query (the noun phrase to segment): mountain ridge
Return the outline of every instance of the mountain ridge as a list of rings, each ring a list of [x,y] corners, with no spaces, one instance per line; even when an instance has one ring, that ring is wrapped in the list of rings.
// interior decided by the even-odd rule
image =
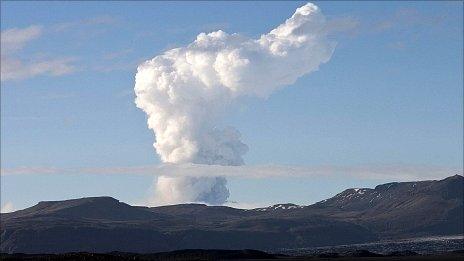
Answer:
[[[202,203],[186,203],[157,206],[152,207],[135,205],[130,205],[121,201],[110,196],[94,196],[71,199],[59,200],[54,200],[40,201],[35,205],[28,208],[11,212],[5,213],[0,213],[4,215],[40,206],[44,206],[54,204],[54,203],[58,204],[70,202],[82,203],[91,201],[95,200],[102,201],[110,201],[117,202],[134,207],[153,209],[158,208],[165,208],[175,206],[192,206],[211,207],[230,208],[244,210],[253,210],[276,207],[277,206],[285,206],[287,205],[301,207],[309,207],[321,203],[345,193],[351,191],[370,191],[382,189],[385,187],[389,188],[398,184],[405,184],[426,183],[449,180],[452,179],[457,179],[463,182],[464,178],[463,176],[457,174],[441,180],[407,181],[409,182],[391,182],[377,185],[373,188],[348,188],[341,192],[330,198],[307,205],[300,205],[289,202],[283,203],[277,203],[270,206],[247,209],[236,208],[229,206],[213,205],[209,205]]]
[[[328,199],[306,206],[299,206],[291,203],[277,204],[266,208],[240,209],[223,206],[208,206],[204,204],[183,204],[153,207],[132,206],[111,197],[91,197],[59,201],[43,201],[29,208],[9,213],[1,214],[1,236],[0,251],[11,253],[17,252],[32,253],[58,253],[76,251],[103,252],[120,251],[145,253],[190,248],[205,248],[236,249],[251,248],[265,250],[279,248],[288,248],[359,243],[385,239],[430,235],[463,234],[463,190],[464,178],[458,174],[439,181],[396,182],[378,185],[374,188],[359,188],[347,189]]]

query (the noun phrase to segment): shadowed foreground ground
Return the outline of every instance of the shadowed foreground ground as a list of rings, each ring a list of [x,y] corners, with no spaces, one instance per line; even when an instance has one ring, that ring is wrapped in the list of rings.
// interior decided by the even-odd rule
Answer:
[[[350,253],[341,254],[335,253],[327,253],[316,256],[293,256],[275,255],[260,251],[254,250],[178,250],[180,251],[165,252],[150,254],[142,254],[122,253],[116,252],[104,254],[85,253],[49,254],[44,255],[38,254],[1,254],[1,260],[341,260],[363,260],[367,261],[400,260],[447,260],[451,261],[464,260],[464,251],[457,251],[445,253],[438,255],[419,255],[414,252],[396,252],[385,256],[363,250]]]

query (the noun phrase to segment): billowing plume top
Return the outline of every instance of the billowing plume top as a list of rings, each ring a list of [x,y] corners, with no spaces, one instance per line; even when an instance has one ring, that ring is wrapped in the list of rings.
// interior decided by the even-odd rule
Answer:
[[[148,127],[154,130],[156,137],[155,147],[163,162],[184,163],[190,162],[204,164],[235,165],[243,164],[242,156],[247,150],[247,146],[240,141],[240,135],[233,127],[223,130],[215,129],[215,120],[221,115],[221,111],[234,99],[243,95],[266,97],[279,88],[295,82],[297,78],[318,69],[319,65],[329,61],[335,45],[327,40],[325,30],[326,22],[318,7],[309,3],[297,9],[293,16],[267,34],[263,35],[258,39],[250,39],[237,34],[228,34],[222,31],[199,34],[194,42],[187,46],[170,50],[140,65],[136,77],[135,89],[137,106],[148,114]]]
[[[155,132],[156,138],[154,146],[162,161],[166,163],[192,163],[214,165],[244,165],[243,156],[249,148],[240,139],[240,133],[232,127],[218,129],[215,123],[227,106],[238,97],[247,96],[267,97],[276,90],[293,83],[300,77],[318,69],[319,65],[328,61],[336,45],[326,39],[326,20],[317,6],[309,3],[297,9],[293,16],[267,34],[262,35],[259,39],[252,39],[236,34],[229,34],[220,30],[215,32],[199,34],[194,42],[185,47],[170,50],[143,63],[138,68],[135,87],[136,105],[148,115],[148,127]],[[156,204],[201,201],[214,204],[224,203],[229,195],[225,178],[205,177],[200,178],[184,177],[159,177],[156,186]]]

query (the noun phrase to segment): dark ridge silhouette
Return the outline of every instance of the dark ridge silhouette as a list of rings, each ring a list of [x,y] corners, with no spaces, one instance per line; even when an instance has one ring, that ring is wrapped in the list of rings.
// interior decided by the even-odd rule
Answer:
[[[32,207],[11,213],[1,214],[1,236],[0,251],[7,253],[55,253],[78,252],[105,253],[113,251],[140,253],[151,253],[184,249],[257,249],[262,250],[355,244],[387,239],[396,239],[423,236],[452,235],[463,235],[463,201],[464,177],[456,175],[439,181],[402,182],[379,185],[373,189],[348,189],[331,198],[309,206],[299,206],[292,204],[279,204],[265,208],[246,210],[220,206],[208,206],[201,204],[184,204],[149,208],[128,205],[110,197],[96,197],[58,201],[41,202]]]

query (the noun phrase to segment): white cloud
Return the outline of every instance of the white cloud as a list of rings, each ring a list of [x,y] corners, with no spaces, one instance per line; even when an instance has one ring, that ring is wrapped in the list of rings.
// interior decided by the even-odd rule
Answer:
[[[355,33],[356,31],[359,27],[360,23],[358,19],[354,17],[350,16],[341,16],[343,17],[338,17],[328,20],[326,28],[327,34],[346,33]]]
[[[322,178],[328,180],[341,180],[350,179],[372,181],[379,183],[401,181],[439,180],[456,174],[463,175],[463,170],[459,168],[417,165],[413,165],[341,166],[292,166],[280,165],[230,166],[191,164],[164,164],[152,166],[113,167],[85,168],[73,168],[33,167],[3,168],[0,174],[6,176],[19,175],[144,175],[151,177],[156,177],[149,196],[137,204],[153,206],[191,202],[201,202],[216,205],[223,203],[227,206],[238,208],[252,208],[265,206],[267,203],[260,204],[228,201],[229,191],[226,186],[227,182],[226,178],[245,179],[281,178],[289,179],[298,178],[307,178],[309,182],[316,178]]]
[[[40,75],[44,75],[59,76],[73,72],[76,68],[71,63],[75,60],[72,58],[43,58],[38,60],[30,58],[26,59],[18,57],[17,53],[21,51],[28,43],[40,37],[43,33],[43,27],[36,25],[35,25],[24,28],[14,28],[5,30],[1,32],[1,81],[16,80],[29,78]]]
[[[16,58],[2,57],[1,77],[2,81],[13,80],[18,80],[25,79],[40,75],[45,75],[58,76],[67,74],[71,73],[75,70],[75,66],[71,63],[76,59],[70,58],[57,58],[34,61],[27,61]]]
[[[320,65],[329,61],[334,50],[335,43],[327,39],[328,25],[324,16],[317,6],[309,3],[297,9],[293,15],[274,29],[255,40],[239,34],[229,34],[220,30],[215,32],[199,34],[194,42],[184,47],[172,49],[145,62],[138,67],[135,86],[136,105],[148,115],[148,127],[154,131],[156,136],[155,147],[163,162],[178,163],[194,162],[204,164],[237,165],[243,164],[242,156],[247,150],[247,146],[240,141],[240,133],[235,128],[218,129],[215,124],[225,107],[239,97],[250,96],[267,97],[277,90],[293,83],[302,76],[318,70]]]
[[[193,42],[186,46],[169,50],[139,65],[135,79],[136,105],[148,115],[148,127],[154,131],[156,138],[154,146],[162,161],[166,163],[193,163],[217,165],[244,165],[243,156],[249,149],[242,141],[239,131],[232,127],[218,128],[216,124],[226,107],[239,97],[254,96],[265,98],[277,90],[293,83],[302,76],[318,70],[320,65],[329,61],[336,45],[327,38],[327,24],[324,16],[316,5],[309,3],[296,9],[293,15],[274,29],[255,40],[236,33],[229,34],[221,30],[209,33],[200,33]],[[224,202],[229,195],[223,177],[198,178],[165,176],[162,180],[169,180],[170,182],[157,183],[156,190],[163,191],[163,196],[168,197],[172,191],[172,198],[179,198],[174,192],[184,190],[188,192],[194,189],[191,200],[208,202],[213,204]]]
[[[398,8],[392,15],[382,18],[379,22],[375,23],[373,29],[377,32],[381,32],[391,30],[397,28],[402,30],[419,26],[423,26],[429,29],[433,27],[438,27],[444,25],[444,19],[446,15],[442,13],[428,14],[421,13],[418,9],[412,8]]]
[[[43,32],[42,26],[36,25],[32,25],[25,28],[14,28],[5,30],[1,32],[1,46],[2,54],[7,53],[18,50],[23,48],[25,44],[41,36]]]
[[[56,24],[51,27],[52,32],[53,31],[60,32],[68,30],[74,29],[77,27],[103,25],[110,25],[114,24],[118,21],[115,17],[108,15],[99,15],[101,16],[97,16],[76,21],[66,22]]]
[[[14,206],[12,202],[6,202],[1,208],[0,213],[7,213],[15,211],[15,210]]]
[[[290,178],[297,177],[349,177],[370,180],[389,180],[406,181],[430,179],[438,179],[457,174],[462,174],[463,169],[433,166],[408,166],[406,165],[376,166],[302,166],[268,165],[260,166],[226,166],[210,165],[188,164],[165,164],[157,167],[155,173],[158,175],[170,175],[182,177],[192,176],[197,177],[212,177],[217,176],[247,178],[259,178],[282,177]]]
[[[22,167],[8,168],[2,168],[0,172],[2,176],[11,175],[34,175],[51,174],[66,173],[68,172],[64,169],[55,168],[51,167],[28,167],[20,166]]]
[[[80,174],[103,175],[137,175],[160,176],[185,177],[215,177],[217,176],[252,179],[269,178],[322,177],[355,178],[368,180],[391,181],[408,181],[434,179],[440,179],[457,174],[462,175],[463,171],[462,168],[436,166],[416,165],[369,165],[347,166],[300,166],[278,165],[252,165],[230,166],[193,164],[160,164],[162,165],[119,167],[77,168],[31,167],[1,168],[1,175],[7,176],[12,175],[40,175],[44,174],[65,175]]]
[[[199,202],[207,203],[211,205],[221,205],[226,201],[230,194],[228,189],[226,186],[227,182],[224,177],[193,177],[159,176],[156,181],[154,188],[155,188],[154,193],[151,198],[147,203],[149,206],[168,205],[173,204]]]
[[[39,25],[33,25],[23,28],[12,28],[1,31],[1,81],[21,80],[41,75],[54,76],[59,76],[69,74],[76,71],[75,63],[76,59],[71,57],[48,57],[36,58],[32,56],[21,55],[21,51],[28,46],[27,45],[43,36],[45,34],[77,33],[85,37],[88,37],[97,31],[101,29],[98,25],[110,25],[118,22],[114,17],[107,15],[102,15],[77,21],[58,23],[45,28]]]

